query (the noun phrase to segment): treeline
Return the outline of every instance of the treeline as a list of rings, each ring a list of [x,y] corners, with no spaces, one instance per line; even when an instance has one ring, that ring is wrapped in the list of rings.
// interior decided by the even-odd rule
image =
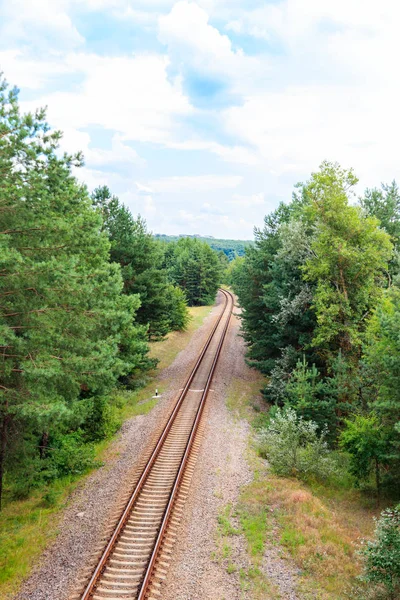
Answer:
[[[7,489],[14,497],[24,497],[33,489],[66,475],[80,473],[95,463],[93,443],[114,433],[119,425],[113,413],[112,392],[116,385],[132,388],[155,363],[149,357],[149,339],[161,339],[171,330],[184,329],[188,322],[187,304],[212,302],[219,284],[218,257],[207,245],[193,239],[167,248],[149,233],[143,220],[132,215],[106,187],[97,188],[91,196],[72,174],[72,168],[82,165],[82,156],[61,155],[59,148],[60,133],[50,131],[43,111],[24,115],[19,110],[17,90],[8,88],[4,80],[0,80],[0,349],[0,503],[5,480]]]
[[[222,253],[231,261],[238,257],[244,256],[247,247],[252,246],[253,242],[249,240],[243,240],[218,239],[200,236],[199,237],[191,236],[185,236],[192,239],[194,238],[206,243],[214,250],[218,253]],[[164,234],[156,234],[155,237],[160,240],[168,243],[171,242],[177,242],[184,236],[168,236]]]
[[[293,414],[317,425],[317,429],[332,449],[340,449],[349,460],[348,467],[358,485],[370,485],[400,498],[400,270],[399,266],[400,234],[400,194],[396,183],[367,191],[357,204],[353,191],[357,181],[353,172],[326,161],[307,183],[298,185],[291,201],[265,217],[264,227],[256,232],[255,246],[247,249],[245,259],[234,261],[229,274],[243,310],[243,329],[248,348],[248,362],[269,377],[263,393],[268,402],[286,411],[289,431],[296,427]],[[274,423],[282,422],[281,410],[275,407],[270,414],[278,416]]]

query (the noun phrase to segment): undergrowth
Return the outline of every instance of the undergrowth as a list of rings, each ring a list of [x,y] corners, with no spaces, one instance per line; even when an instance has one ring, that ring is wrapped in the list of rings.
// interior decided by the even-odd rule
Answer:
[[[369,597],[367,588],[359,579],[361,564],[359,553],[360,538],[370,538],[373,532],[374,523],[372,517],[379,513],[375,498],[354,487],[344,465],[323,482],[310,478],[304,483],[293,477],[282,477],[272,474],[265,460],[260,458],[253,436],[249,449],[249,462],[253,470],[253,481],[243,488],[238,505],[230,510],[240,523],[240,532],[246,538],[248,556],[251,567],[241,570],[241,581],[251,590],[252,598],[280,598],[277,589],[271,597],[272,582],[267,579],[263,569],[263,559],[266,548],[274,546],[278,554],[289,561],[297,589],[304,599],[337,600],[356,598],[360,600]],[[262,387],[261,375],[258,381],[234,380],[228,394],[228,406],[236,417],[245,418],[250,422],[255,433],[265,426],[268,416],[256,392]],[[347,457],[337,457],[338,463]]]

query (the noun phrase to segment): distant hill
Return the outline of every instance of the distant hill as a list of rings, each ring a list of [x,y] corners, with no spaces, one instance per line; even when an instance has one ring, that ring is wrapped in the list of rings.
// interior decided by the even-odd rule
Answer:
[[[218,239],[211,237],[205,237],[198,235],[186,235],[170,236],[163,234],[155,234],[154,237],[162,241],[169,242],[176,241],[183,237],[191,237],[199,239],[205,242],[213,249],[217,251],[222,251],[225,253],[229,260],[233,260],[237,256],[243,256],[245,252],[245,248],[254,244],[254,242],[250,240],[240,240]]]

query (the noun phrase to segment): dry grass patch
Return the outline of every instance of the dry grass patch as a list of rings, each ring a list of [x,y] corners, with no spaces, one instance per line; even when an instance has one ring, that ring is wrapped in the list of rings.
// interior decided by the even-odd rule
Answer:
[[[254,448],[249,447],[249,459],[254,471],[254,480],[243,489],[237,511],[248,546],[248,553],[256,572],[260,571],[260,581],[264,581],[260,559],[264,546],[272,544],[283,550],[299,570],[298,585],[303,598],[323,600],[341,600],[352,597],[362,598],[365,590],[360,586],[355,597],[351,590],[361,572],[361,563],[358,551],[360,538],[372,538],[374,526],[373,517],[380,513],[375,499],[351,488],[348,482],[331,486],[318,483],[307,485],[296,479],[275,476],[267,469],[267,464],[256,455]],[[235,380],[228,392],[227,405],[236,417],[248,419],[255,426],[265,421],[263,414],[267,408],[261,399],[259,391],[263,384],[261,375],[253,381]],[[254,598],[268,598],[268,593],[263,597],[257,586],[252,583]],[[279,598],[279,594],[271,597]]]
[[[210,315],[213,306],[207,306],[189,307],[190,320],[187,328],[184,332],[176,331],[169,333],[166,339],[151,343],[150,354],[151,358],[155,358],[159,360],[157,371],[161,370],[169,366],[180,352],[187,346],[193,334],[202,324],[206,316]]]
[[[264,524],[259,520],[259,530],[256,537],[249,536],[250,553],[254,552],[254,545],[261,542],[264,534],[263,543],[282,546],[300,570],[299,581],[299,588],[306,598],[317,598],[321,600],[341,600],[347,597],[362,569],[357,551],[360,537],[371,537],[373,530],[372,516],[378,511],[363,507],[362,503],[355,493],[351,492],[352,500],[343,501],[316,495],[311,488],[295,479],[282,478],[272,475],[259,460],[255,459],[258,464],[253,482],[243,490],[240,510],[252,515],[266,515]]]
[[[228,407],[235,417],[241,419],[245,419],[253,421],[256,415],[258,415],[262,407],[261,389],[264,383],[264,379],[261,375],[250,380],[235,378],[229,386],[226,403]],[[251,403],[249,403],[249,398],[251,398]]]

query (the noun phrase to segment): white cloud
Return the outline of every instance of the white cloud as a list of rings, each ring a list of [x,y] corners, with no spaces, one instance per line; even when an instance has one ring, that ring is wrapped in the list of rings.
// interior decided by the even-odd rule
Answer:
[[[84,39],[72,21],[68,13],[69,0],[20,0],[4,1],[0,6],[0,38],[3,43],[7,41],[14,44],[19,41],[33,43],[38,47],[44,46],[51,42],[56,42],[58,50],[62,47],[76,47],[83,43]]]
[[[232,175],[221,176],[217,175],[202,175],[200,176],[175,176],[162,178],[150,182],[145,188],[151,189],[155,193],[168,193],[173,192],[177,193],[182,192],[193,191],[198,192],[211,191],[219,189],[229,189],[238,187],[244,179],[240,176]],[[145,187],[141,184],[137,184],[142,188]]]
[[[236,55],[233,51],[230,39],[225,35],[221,35],[219,31],[208,23],[208,16],[207,12],[199,7],[196,3],[185,0],[181,0],[174,5],[171,11],[168,15],[160,17],[159,22],[159,36],[162,42],[172,47],[184,48],[188,51],[200,52],[213,57],[217,56],[222,60],[226,59],[231,60]]]
[[[255,11],[243,11],[230,22],[227,29],[264,38],[282,49],[275,57],[270,85],[263,84],[245,95],[243,104],[224,110],[221,116],[227,132],[241,143],[251,147],[261,157],[266,170],[275,177],[290,173],[293,181],[316,168],[323,159],[338,160],[346,166],[353,166],[362,179],[362,186],[378,184],[380,180],[390,179],[398,175],[397,140],[400,134],[398,107],[400,100],[400,85],[395,75],[400,47],[397,25],[400,15],[400,5],[393,0],[383,0],[378,6],[371,0],[364,2],[361,9],[359,3],[342,0],[333,3],[327,0],[286,0],[277,4],[267,4]]]
[[[116,165],[122,166],[137,165],[144,166],[145,162],[133,148],[124,143],[123,137],[119,134],[115,134],[112,138],[111,143],[111,149],[100,148],[91,146],[91,139],[89,133],[71,128],[68,128],[63,131],[62,144],[62,149],[70,153],[83,152],[86,164],[92,168],[96,168],[109,165],[115,166]]]
[[[55,0],[17,0],[0,5],[0,42],[6,50],[0,52],[0,66],[10,81],[29,91],[29,97],[36,99],[22,106],[29,109],[48,104],[50,124],[65,131],[63,147],[71,152],[83,148],[87,165],[78,176],[86,178],[90,188],[105,182],[121,196],[129,190],[133,211],[140,210],[164,226],[171,225],[173,214],[161,214],[162,194],[177,194],[174,210],[184,210],[180,218],[192,219],[193,226],[215,232],[215,228],[241,227],[239,219],[247,207],[254,218],[261,219],[264,210],[272,209],[275,196],[283,196],[292,183],[307,176],[325,158],[337,160],[346,166],[354,166],[365,186],[398,176],[397,140],[400,135],[400,85],[396,77],[400,42],[397,29],[400,16],[400,4],[394,0],[355,2],[344,0],[283,0],[279,2],[245,2],[238,0]],[[119,18],[141,27],[141,36],[149,35],[147,47],[154,47],[156,35],[165,47],[165,55],[145,53],[130,54],[125,37],[120,55],[107,55],[107,45],[100,56],[90,52],[90,40],[85,41],[79,28],[91,11],[100,11],[104,17]],[[211,93],[209,105],[191,103],[184,78],[190,76],[222,86],[216,103]],[[152,162],[152,144],[167,154],[169,149],[186,152],[179,169],[180,177],[159,177],[158,158]],[[111,148],[94,147],[89,134],[93,127],[112,136]],[[224,175],[183,176],[198,171],[198,152],[208,153],[205,173],[218,173],[219,166]],[[149,171],[137,172],[144,162],[129,142],[149,143],[144,151],[149,159]],[[252,57],[237,46],[240,34],[253,36]],[[218,198],[218,207],[229,207],[229,214],[206,215]],[[188,210],[182,192],[190,192],[190,198],[203,197]],[[198,211],[197,218],[188,217]]]
[[[261,158],[255,151],[240,145],[230,146],[225,146],[217,142],[211,140],[193,139],[187,139],[186,141],[180,142],[171,142],[167,145],[171,148],[182,150],[201,150],[208,151],[216,155],[226,162],[235,163],[246,165],[259,165]]]
[[[50,81],[53,77],[60,76],[74,72],[73,68],[55,57],[50,57],[46,60],[41,61],[24,55],[22,50],[13,49],[9,50],[0,51],[0,70],[5,73],[7,79],[11,85],[17,85],[21,88],[36,90],[40,89]]]
[[[120,133],[127,139],[148,142],[166,143],[180,129],[175,120],[177,116],[190,114],[192,109],[181,88],[181,81],[177,78],[171,82],[167,75],[168,59],[158,55],[137,55],[130,57],[103,57],[91,54],[68,54],[65,59],[65,64],[84,76],[84,81],[77,91],[56,92],[44,96],[24,107],[30,109],[38,105],[48,105],[48,119],[52,125],[62,129],[71,128],[82,129],[91,125],[97,125]]]
[[[170,13],[159,18],[159,40],[167,46],[169,53],[180,67],[184,70],[189,68],[195,71],[197,75],[202,74],[209,77],[215,75],[229,82],[232,91],[243,93],[243,86],[251,86],[257,73],[261,77],[259,58],[246,56],[241,49],[234,49],[228,36],[220,33],[218,29],[210,24],[208,13],[196,3],[185,0],[179,0],[173,7]],[[266,58],[263,63],[263,72],[268,71]]]
[[[153,199],[152,196],[146,196],[144,199],[144,205],[143,210],[144,216],[148,217],[152,217],[158,212]]]
[[[263,206],[265,203],[265,197],[263,193],[256,193],[251,195],[241,195],[235,194],[230,202],[235,205],[242,207],[246,207],[248,208],[256,206]]]
[[[115,134],[112,139],[110,151],[98,148],[88,149],[85,154],[86,161],[94,166],[105,166],[109,164],[130,165],[136,164],[144,166],[145,162],[132,147],[124,144],[123,139],[120,134]]]
[[[135,182],[135,184],[137,188],[138,194],[145,195],[154,193],[154,190],[150,187],[146,185],[144,185],[138,182]]]
[[[179,210],[176,221],[179,227],[183,227],[186,232],[191,231],[195,233],[212,234],[216,233],[222,237],[228,238],[233,236],[240,239],[249,239],[252,235],[254,227],[252,223],[243,218],[239,218],[226,214],[199,214],[185,210]]]

